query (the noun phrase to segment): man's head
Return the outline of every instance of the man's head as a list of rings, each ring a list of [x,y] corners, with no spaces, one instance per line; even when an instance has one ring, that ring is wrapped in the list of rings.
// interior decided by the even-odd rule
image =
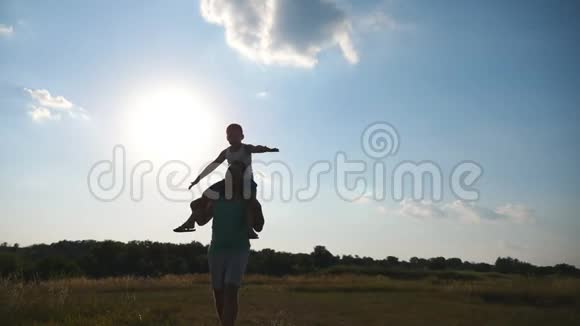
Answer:
[[[236,145],[240,144],[244,137],[243,131],[241,125],[233,123],[229,125],[226,129],[226,133],[227,139],[231,146],[232,145]]]

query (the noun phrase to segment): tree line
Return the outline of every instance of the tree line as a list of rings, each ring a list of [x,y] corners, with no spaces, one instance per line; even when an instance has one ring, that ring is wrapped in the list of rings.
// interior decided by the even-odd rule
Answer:
[[[187,244],[164,243],[148,241],[132,241],[128,242],[83,240],[85,241],[62,241],[50,244],[38,244],[25,247],[4,243],[0,244],[0,277],[17,277],[29,280],[39,280],[60,277],[84,276],[94,278],[125,276],[155,277],[170,274],[208,273],[207,246],[195,241]],[[492,272],[540,276],[551,275],[580,276],[580,271],[574,265],[560,264],[553,266],[538,266],[509,257],[500,257],[492,264],[463,261],[459,258],[434,257],[429,259],[413,257],[407,262],[391,255],[383,259],[346,255],[336,256],[323,246],[316,246],[311,253],[291,253],[265,249],[258,251],[252,251],[247,269],[248,273],[278,276],[314,273],[357,273],[398,277],[419,277],[435,272],[450,272],[471,271],[487,273]]]

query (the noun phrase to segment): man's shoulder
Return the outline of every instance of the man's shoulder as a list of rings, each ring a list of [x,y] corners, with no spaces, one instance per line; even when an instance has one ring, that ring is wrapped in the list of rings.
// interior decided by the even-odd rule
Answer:
[[[223,199],[219,199],[215,200],[213,205],[214,213],[217,209],[220,212],[232,212],[237,210],[242,209],[245,207],[245,202],[242,200],[228,200],[221,198]]]

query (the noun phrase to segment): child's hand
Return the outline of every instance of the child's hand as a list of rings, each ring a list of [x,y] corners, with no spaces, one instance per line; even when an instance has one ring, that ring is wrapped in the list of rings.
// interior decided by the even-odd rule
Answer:
[[[279,152],[279,149],[277,148],[274,148],[270,149],[270,152]]]
[[[199,182],[198,180],[193,180],[195,181],[191,182],[190,186],[188,187],[188,191],[189,190]]]

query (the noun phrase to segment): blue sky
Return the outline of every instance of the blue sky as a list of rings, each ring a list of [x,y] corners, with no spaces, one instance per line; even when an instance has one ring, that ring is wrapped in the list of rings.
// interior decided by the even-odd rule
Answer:
[[[110,159],[116,143],[125,146],[129,169],[141,160],[151,160],[155,173],[168,160],[183,160],[196,173],[226,145],[224,127],[233,121],[243,124],[248,143],[279,147],[282,152],[254,157],[262,161],[279,160],[291,167],[295,189],[305,185],[308,169],[315,161],[332,161],[339,150],[352,159],[374,162],[361,150],[361,132],[375,121],[387,121],[397,129],[400,139],[399,152],[383,160],[390,171],[400,162],[431,160],[439,165],[445,177],[443,201],[435,203],[426,201],[362,200],[346,202],[337,197],[331,173],[322,177],[319,195],[309,202],[275,200],[263,203],[267,217],[265,232],[253,247],[308,253],[316,244],[326,245],[334,254],[355,254],[380,258],[392,255],[404,258],[442,256],[489,262],[508,255],[539,264],[566,262],[580,266],[579,212],[580,184],[580,155],[576,146],[580,119],[580,34],[580,5],[575,1],[382,1],[257,1],[263,6],[251,7],[248,1],[209,0],[199,1],[1,1],[0,9],[0,240],[23,245],[67,239],[146,239],[171,242],[210,241],[209,227],[187,235],[170,232],[187,216],[188,203],[167,201],[155,189],[155,174],[145,177],[143,201],[132,201],[127,190],[112,202],[97,201],[88,189],[87,176],[94,163]],[[476,161],[485,171],[475,186],[481,197],[476,203],[459,202],[449,190],[448,177],[454,166],[464,160]]]

